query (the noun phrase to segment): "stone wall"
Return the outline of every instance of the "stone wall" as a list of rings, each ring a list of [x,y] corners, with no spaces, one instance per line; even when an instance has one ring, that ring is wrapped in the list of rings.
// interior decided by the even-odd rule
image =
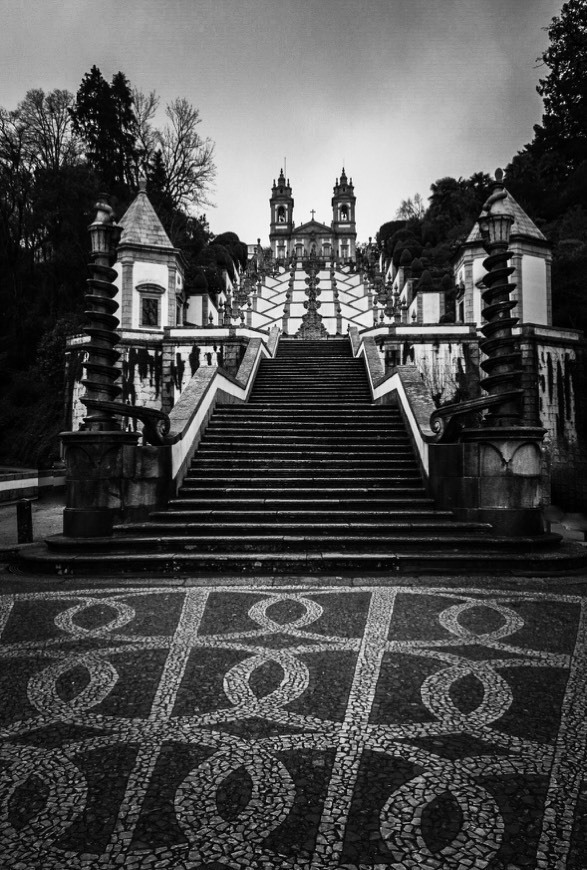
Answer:
[[[120,346],[121,356],[119,361],[122,371],[122,393],[119,399],[128,404],[160,409],[161,405],[163,388],[163,356],[160,342],[140,343],[125,343]]]
[[[81,382],[83,375],[83,363],[86,357],[86,353],[83,346],[89,339],[83,336],[75,336],[70,340],[65,356],[65,375],[64,379],[65,389],[65,401],[64,418],[66,431],[77,431],[87,413],[85,406],[79,401],[86,391]]]
[[[571,511],[587,511],[587,346],[577,333],[569,335],[570,341],[564,341],[564,335],[547,334],[547,330],[541,330],[542,334],[535,335],[538,376],[538,406],[541,423],[547,431],[544,442],[550,468],[552,503]]]
[[[189,341],[129,331],[123,333],[119,349],[121,354],[119,364],[122,374],[120,383],[123,388],[118,400],[129,404],[159,409],[169,413],[194,374],[202,366],[221,366],[235,376],[250,339],[226,337],[215,341],[205,337]],[[76,338],[70,343],[66,363],[66,421],[69,431],[77,431],[87,412],[80,400],[85,391],[81,381],[83,374],[82,364],[85,354],[82,347],[86,339]],[[128,428],[139,432],[143,425],[135,420],[128,423]]]
[[[419,372],[436,408],[448,404],[467,398],[476,398],[479,394],[479,350],[476,335],[455,337],[439,332],[435,334],[406,336],[402,341],[399,335],[376,339],[384,347],[386,372],[392,371],[396,365],[414,365]]]

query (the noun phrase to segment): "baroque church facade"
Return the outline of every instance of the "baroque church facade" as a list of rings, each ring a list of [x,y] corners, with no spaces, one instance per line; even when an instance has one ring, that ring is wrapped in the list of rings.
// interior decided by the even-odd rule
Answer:
[[[354,261],[356,253],[356,235],[355,208],[356,200],[352,178],[348,178],[343,166],[340,178],[336,178],[331,202],[332,208],[332,220],[329,226],[315,219],[315,210],[312,210],[312,220],[296,225],[294,221],[294,200],[290,183],[282,169],[277,182],[273,181],[272,194],[270,200],[270,245],[273,257],[280,263],[291,258],[301,259],[313,255],[327,260],[336,259],[343,263]]]

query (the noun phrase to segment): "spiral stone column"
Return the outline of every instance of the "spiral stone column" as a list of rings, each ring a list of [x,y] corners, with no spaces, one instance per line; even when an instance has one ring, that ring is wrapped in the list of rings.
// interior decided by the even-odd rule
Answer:
[[[478,222],[487,256],[483,263],[488,272],[483,279],[483,315],[486,321],[481,328],[484,337],[480,342],[480,348],[487,358],[480,364],[486,375],[480,384],[487,395],[471,403],[486,406],[487,412],[478,427],[463,429],[460,440],[463,446],[462,465],[458,473],[464,504],[470,504],[469,518],[490,522],[496,532],[507,535],[541,534],[543,530],[542,516],[543,484],[541,445],[545,430],[536,425],[524,425],[524,391],[522,387],[522,360],[519,340],[513,331],[519,319],[512,314],[517,302],[510,297],[516,286],[508,281],[514,270],[509,264],[512,255],[508,249],[511,228],[515,220],[512,206],[503,184],[503,173],[498,169],[492,193],[485,204]]]
[[[89,228],[92,250],[87,292],[85,297],[87,324],[85,331],[90,341],[83,347],[87,354],[83,384],[86,392],[81,400],[89,411],[79,431],[62,433],[66,471],[66,506],[64,511],[63,532],[67,537],[97,537],[111,534],[114,521],[124,516],[129,482],[135,475],[135,453],[139,438],[139,434],[122,431],[119,420],[108,408],[121,391],[119,384],[120,372],[116,365],[120,355],[116,347],[119,340],[116,295],[117,289],[113,283],[116,273],[112,267],[116,257],[116,250],[121,228],[114,222],[112,209],[105,201],[96,204],[96,216]]]
[[[101,402],[112,402],[122,390],[117,383],[120,377],[120,370],[115,366],[121,354],[115,348],[121,338],[116,331],[119,321],[115,314],[119,307],[115,297],[118,291],[114,283],[116,273],[112,266],[116,256],[116,247],[120,237],[121,227],[114,222],[112,209],[106,202],[97,202],[97,215],[89,228],[92,247],[90,270],[92,276],[87,280],[88,289],[85,296],[87,322],[85,330],[91,341],[84,346],[88,356],[85,363],[86,377],[81,381],[87,392],[80,400],[90,411],[84,422],[84,431],[115,431],[121,428],[115,416],[98,407]]]
[[[493,192],[485,206],[486,213],[480,217],[479,224],[484,246],[489,255],[482,264],[487,271],[483,279],[485,287],[482,297],[485,306],[482,312],[486,322],[480,329],[485,337],[480,343],[480,349],[487,357],[480,367],[488,374],[481,382],[481,386],[490,396],[503,397],[503,401],[491,407],[484,421],[486,427],[520,426],[521,420],[521,401],[523,394],[521,387],[521,355],[518,339],[512,332],[519,318],[511,314],[517,303],[510,296],[516,285],[509,282],[509,278],[515,270],[509,264],[512,254],[508,250],[510,232],[514,217],[507,199],[507,194],[501,183],[502,173],[498,170]]]

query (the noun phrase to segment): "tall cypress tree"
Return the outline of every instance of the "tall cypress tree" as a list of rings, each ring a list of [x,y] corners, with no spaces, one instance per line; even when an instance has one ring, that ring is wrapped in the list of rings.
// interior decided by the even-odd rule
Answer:
[[[134,186],[138,156],[137,142],[137,123],[133,108],[133,98],[129,84],[123,73],[117,73],[110,84],[106,81],[98,67],[94,65],[82,79],[71,114],[74,130],[86,144],[86,157],[99,176],[106,190],[122,197],[126,196],[130,187]]]
[[[587,0],[568,0],[562,7],[560,15],[552,19],[548,32],[550,44],[540,58],[549,71],[548,75],[540,81],[537,91],[544,99],[544,113],[541,126],[535,127],[535,139],[534,148],[540,152],[556,151],[564,160],[570,173],[586,160],[587,151]]]

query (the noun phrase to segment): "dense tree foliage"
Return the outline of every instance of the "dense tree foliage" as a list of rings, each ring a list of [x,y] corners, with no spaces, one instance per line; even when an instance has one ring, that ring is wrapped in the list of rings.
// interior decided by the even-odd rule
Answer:
[[[95,65],[83,78],[76,95],[64,90],[30,89],[15,110],[0,108],[0,307],[0,418],[4,421],[0,438],[0,462],[36,464],[56,459],[57,434],[62,427],[63,389],[63,353],[66,335],[81,328],[89,251],[88,229],[99,190],[108,191],[119,218],[137,191],[139,175],[146,175],[149,195],[173,243],[184,252],[188,266],[188,282],[198,276],[196,262],[211,236],[205,217],[195,215],[209,196],[215,173],[212,143],[199,137],[200,114],[185,100],[175,100],[167,108],[166,123],[160,131],[153,124],[159,100],[154,91],[144,98],[119,71],[108,83]]]
[[[446,177],[432,183],[428,206],[425,210],[419,206],[423,200],[419,194],[402,202],[395,219],[382,225],[377,235],[378,244],[386,258],[391,258],[396,266],[406,266],[411,268],[413,278],[442,287],[447,291],[447,320],[452,317],[453,294],[451,262],[458,245],[468,235],[491,189],[491,178],[485,173],[476,173],[467,179]]]
[[[512,160],[506,169],[506,182],[508,187],[553,244],[553,317],[556,325],[587,330],[587,293],[585,289],[585,276],[587,272],[587,0],[568,0],[562,7],[560,15],[553,19],[548,29],[550,44],[540,59],[548,72],[536,88],[545,101],[542,123],[534,128],[534,138]]]
[[[587,330],[587,294],[585,277],[587,273],[587,0],[567,0],[548,28],[549,45],[539,60],[547,71],[537,88],[545,103],[542,123],[534,127],[534,139],[516,154],[506,168],[506,186],[553,244],[553,317],[555,325]],[[467,237],[489,192],[491,180],[485,173],[477,172],[467,179],[442,178],[432,184],[427,209],[423,212],[417,207],[421,200],[417,195],[402,202],[394,220],[382,225],[377,236],[380,249],[398,265],[407,249],[432,272],[433,279],[440,280],[443,273],[448,273],[451,260],[459,244]]]
[[[98,67],[94,66],[83,78],[74,105],[70,111],[74,130],[84,144],[87,161],[94,170],[104,189],[126,198],[136,182],[136,174],[138,163],[137,132],[137,122],[133,107],[133,98],[129,83],[123,73],[118,72],[108,84]]]
[[[549,71],[546,77],[541,79],[537,89],[544,101],[543,123],[535,128],[535,139],[532,146],[535,151],[554,152],[570,174],[585,162],[587,151],[587,5],[584,0],[568,0],[561,9],[561,14],[553,19],[548,30],[550,44],[542,56],[542,61]]]

